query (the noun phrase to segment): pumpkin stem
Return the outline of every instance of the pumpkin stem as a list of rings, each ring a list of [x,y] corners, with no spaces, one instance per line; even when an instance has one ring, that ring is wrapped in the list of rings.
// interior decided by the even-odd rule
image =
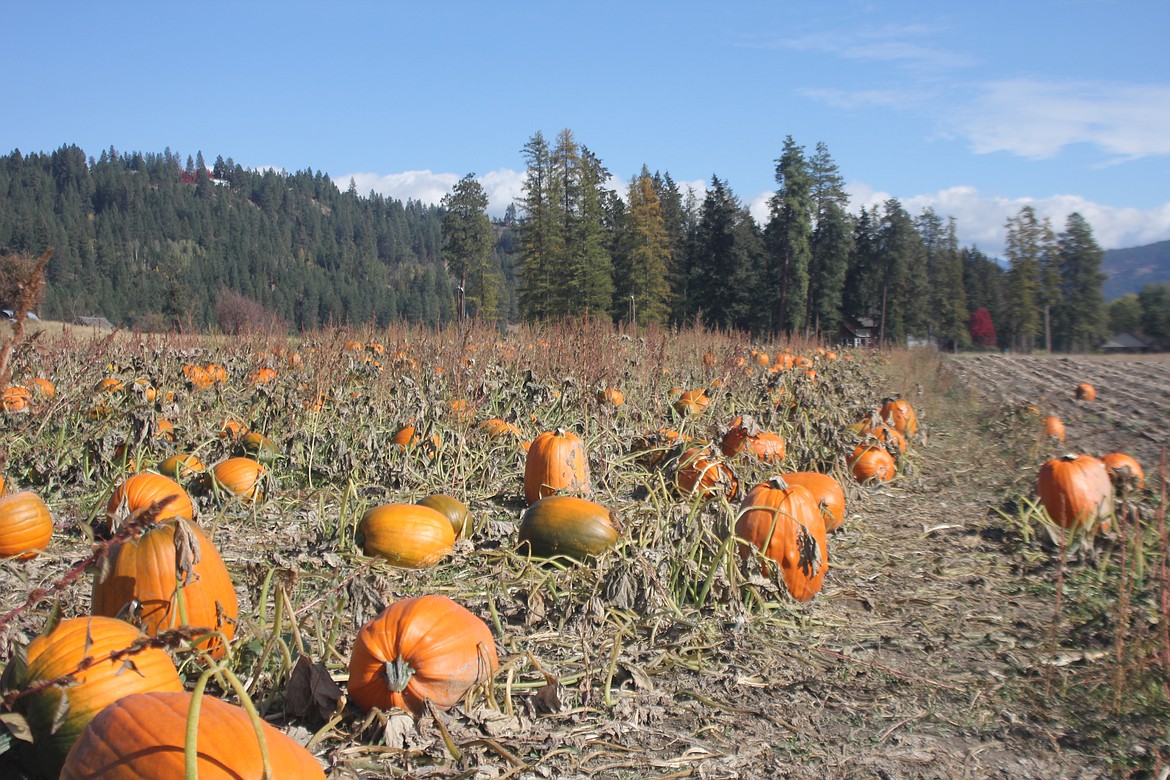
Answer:
[[[414,673],[413,669],[404,659],[400,653],[394,661],[387,661],[384,665],[384,673],[388,687],[391,691],[400,692],[405,689]]]
[[[768,485],[774,489],[785,490],[790,490],[789,486],[781,475],[772,475],[767,481]]]

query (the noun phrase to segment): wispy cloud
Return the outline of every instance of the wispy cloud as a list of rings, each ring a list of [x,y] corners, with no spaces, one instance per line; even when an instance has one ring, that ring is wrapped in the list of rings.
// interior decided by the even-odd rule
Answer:
[[[820,103],[848,110],[871,107],[902,109],[927,104],[938,95],[935,91],[909,88],[850,90],[831,88],[803,88],[797,90],[798,94]]]
[[[930,25],[884,25],[872,29],[832,30],[785,38],[775,42],[777,46],[797,51],[826,53],[853,60],[896,63],[916,70],[937,71],[967,67],[974,64],[974,59],[968,55],[938,45],[933,42],[939,35],[940,30]]]
[[[1037,159],[1055,156],[1071,144],[1084,143],[1094,145],[1118,161],[1170,154],[1170,85],[1093,82],[1050,82],[1034,79],[992,81],[981,86],[972,100],[951,114],[956,119],[949,124],[952,131],[968,139],[976,153],[1006,152]]]

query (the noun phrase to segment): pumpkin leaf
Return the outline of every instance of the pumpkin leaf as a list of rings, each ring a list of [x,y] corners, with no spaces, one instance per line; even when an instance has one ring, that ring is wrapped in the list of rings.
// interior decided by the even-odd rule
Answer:
[[[337,711],[337,705],[343,694],[340,688],[333,679],[324,665],[312,662],[309,657],[301,655],[298,659],[289,677],[285,690],[285,713],[294,717],[309,718],[321,721],[327,720]]]
[[[0,718],[0,754],[6,751],[17,741],[32,743],[34,739],[30,728],[25,718],[22,714],[14,712],[2,712]]]

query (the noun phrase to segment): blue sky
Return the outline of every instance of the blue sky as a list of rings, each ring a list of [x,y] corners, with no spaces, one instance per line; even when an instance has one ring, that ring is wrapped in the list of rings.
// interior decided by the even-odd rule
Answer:
[[[477,173],[499,212],[520,193],[524,144],[538,130],[551,140],[564,127],[601,158],[621,188],[644,164],[698,190],[716,174],[762,220],[785,135],[811,151],[824,141],[848,184],[854,208],[896,196],[915,215],[927,206],[956,218],[961,241],[994,255],[1002,252],[1004,220],[1030,203],[1059,230],[1073,210],[1085,215],[1105,249],[1170,240],[1170,2],[1097,0],[945,2],[423,2],[163,2],[6,0],[2,6],[8,34],[0,54],[5,111],[0,123],[0,151],[46,152],[74,143],[92,157],[106,148],[231,158],[245,166],[324,171],[343,189],[353,177],[360,191],[437,202],[463,174]]]

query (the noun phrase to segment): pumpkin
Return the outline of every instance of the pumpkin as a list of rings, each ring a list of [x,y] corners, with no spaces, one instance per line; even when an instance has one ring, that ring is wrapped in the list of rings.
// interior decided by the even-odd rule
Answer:
[[[277,458],[282,454],[280,448],[269,438],[258,432],[249,431],[240,438],[240,450],[257,461],[264,463],[269,463]]]
[[[828,568],[828,548],[824,521],[813,494],[805,487],[789,484],[780,476],[751,488],[743,500],[735,526],[735,534],[742,542],[739,547],[740,558],[747,559],[753,555],[753,548],[777,565],[790,595],[799,602],[808,602],[820,591]]]
[[[149,472],[142,472],[128,477],[116,488],[107,503],[106,514],[111,530],[116,530],[121,521],[135,511],[146,507],[164,497],[171,496],[175,497],[164,509],[159,518],[181,517],[189,520],[193,519],[194,508],[189,495],[173,478]]]
[[[427,701],[442,711],[459,703],[473,687],[490,681],[499,665],[495,645],[487,625],[463,606],[442,595],[424,595],[397,601],[358,630],[349,664],[348,694],[351,701],[363,710],[401,708],[419,717],[424,713]]]
[[[784,481],[789,485],[799,485],[809,490],[817,504],[824,520],[826,532],[833,532],[843,524],[845,515],[845,497],[842,485],[834,477],[818,472],[794,472],[781,475]]]
[[[724,456],[731,457],[744,453],[762,462],[774,464],[783,460],[786,450],[785,440],[778,434],[761,429],[751,417],[738,416],[732,420],[731,425],[721,441],[721,450]]]
[[[1111,523],[1114,498],[1113,486],[1104,462],[1090,455],[1068,455],[1044,462],[1037,477],[1036,490],[1041,503],[1054,523],[1064,529],[1089,528],[1095,523],[1099,523],[1101,530],[1107,531]]]
[[[701,414],[708,406],[710,402],[709,395],[703,390],[688,390],[680,394],[673,404],[674,410],[679,414],[685,416],[692,416]]]
[[[601,404],[616,407],[624,405],[624,396],[621,391],[611,386],[607,386],[597,392],[597,399]]]
[[[30,380],[33,391],[48,399],[54,399],[56,390],[54,383],[46,378],[40,377],[35,377]]]
[[[30,411],[31,398],[31,394],[27,388],[17,385],[11,385],[3,390],[0,394],[0,405],[6,413],[24,413]]]
[[[917,429],[917,418],[916,413],[907,401],[898,397],[892,397],[884,400],[879,412],[881,419],[899,433],[905,436],[913,436]]]
[[[192,364],[186,364],[182,366],[182,373],[187,384],[194,390],[204,390],[213,386],[215,382],[214,376],[204,367]]]
[[[1048,437],[1055,439],[1062,444],[1065,440],[1065,428],[1061,420],[1055,416],[1048,416],[1045,421],[1045,432]]]
[[[416,445],[421,442],[421,437],[416,432],[416,426],[412,424],[408,424],[401,427],[395,434],[392,439],[392,444],[399,447],[408,448]]]
[[[136,605],[135,614],[127,617],[139,621],[150,636],[183,624],[179,615],[186,614],[186,625],[209,630],[219,629],[229,641],[234,634],[238,603],[230,575],[214,544],[198,526],[180,519],[172,518],[148,527],[139,537],[126,539],[110,547],[107,565],[95,577],[92,593],[92,610],[95,615],[119,616],[131,605]],[[217,658],[226,651],[218,636],[202,640],[201,645]],[[199,554],[180,554],[176,550],[196,546]],[[182,525],[182,534],[176,545],[176,526]]]
[[[875,424],[866,424],[861,428],[860,435],[863,441],[869,436],[885,445],[892,445],[901,453],[906,453],[907,443],[905,437],[895,427],[883,422]]]
[[[890,481],[896,475],[896,465],[892,455],[885,448],[863,444],[858,444],[846,460],[856,480],[862,484],[874,480],[885,482]]]
[[[249,378],[249,383],[253,385],[260,385],[272,383],[277,379],[277,372],[273,369],[269,367],[264,367],[255,371]]]
[[[680,454],[677,460],[675,472],[675,486],[680,495],[690,498],[710,499],[723,492],[729,500],[737,495],[739,488],[738,480],[728,464],[719,458],[717,450],[712,446],[705,447],[691,447]]]
[[[164,649],[141,644],[143,637],[140,631],[126,622],[109,617],[85,616],[66,619],[28,644],[24,660],[12,660],[5,670],[3,688],[7,691],[28,691],[15,699],[14,708],[24,716],[32,733],[36,763],[45,774],[56,776],[69,751],[89,722],[108,705],[130,694],[152,691],[182,692],[183,685],[173,661]]]
[[[95,393],[102,394],[112,394],[118,392],[123,392],[125,388],[124,383],[115,377],[105,377],[95,387]]]
[[[266,468],[255,460],[245,457],[233,457],[216,464],[210,473],[215,485],[246,502],[254,503],[262,500],[264,496],[264,478],[267,472]]]
[[[18,557],[23,560],[33,557],[37,552],[46,548],[51,540],[53,525],[49,509],[39,496],[29,491],[23,491],[5,495],[0,490],[0,533],[0,558]]]
[[[167,441],[175,441],[175,425],[169,420],[161,417],[157,419],[155,427],[155,437]]]
[[[615,515],[606,508],[594,502],[574,496],[552,495],[535,502],[523,513],[518,534],[519,549],[522,554],[545,558],[563,556],[582,561],[599,554],[615,545],[620,535],[620,526]]]
[[[589,468],[584,443],[576,433],[561,428],[554,431],[542,433],[533,440],[526,455],[524,486],[526,502],[530,505],[543,498],[563,490],[587,495],[591,489]]]
[[[415,569],[429,567],[451,553],[455,542],[455,534],[452,523],[445,514],[429,506],[405,504],[384,504],[372,508],[365,512],[359,523],[354,542],[368,555],[380,557],[399,567]]]
[[[1113,452],[1102,456],[1102,460],[1115,486],[1131,485],[1140,491],[1144,486],[1144,472],[1139,462],[1127,453]]]
[[[691,437],[673,429],[662,428],[657,431],[648,432],[635,438],[631,445],[631,452],[637,453],[636,462],[649,469],[656,467],[665,461],[670,450],[677,446],[686,444],[691,441]]]
[[[137,396],[147,403],[153,403],[157,397],[157,391],[148,379],[144,378],[135,378],[125,390],[127,396]]]
[[[180,453],[171,456],[158,465],[159,472],[176,480],[187,478],[206,469],[206,465],[195,456],[191,454]]]
[[[188,719],[193,696],[186,692],[152,692],[132,694],[119,699],[98,714],[85,729],[68,755],[60,777],[64,780],[140,780],[144,778],[181,778],[185,776],[185,750]],[[199,778],[260,778],[264,771],[263,760],[251,717],[243,708],[210,696],[202,696],[200,703],[197,731],[196,772]],[[272,779],[324,780],[326,774],[311,753],[283,732],[261,720],[260,728],[264,738]]]
[[[522,437],[522,433],[517,426],[500,418],[490,418],[480,423],[477,428],[487,435],[488,438],[493,439],[502,436],[512,436],[518,438]]]
[[[1076,399],[1088,402],[1094,401],[1096,397],[1096,391],[1092,384],[1086,383],[1081,383],[1076,386],[1075,393]]]
[[[415,502],[419,505],[435,509],[448,518],[452,526],[456,539],[462,538],[470,534],[472,529],[472,521],[469,508],[464,503],[453,497],[443,494],[434,494]]]

